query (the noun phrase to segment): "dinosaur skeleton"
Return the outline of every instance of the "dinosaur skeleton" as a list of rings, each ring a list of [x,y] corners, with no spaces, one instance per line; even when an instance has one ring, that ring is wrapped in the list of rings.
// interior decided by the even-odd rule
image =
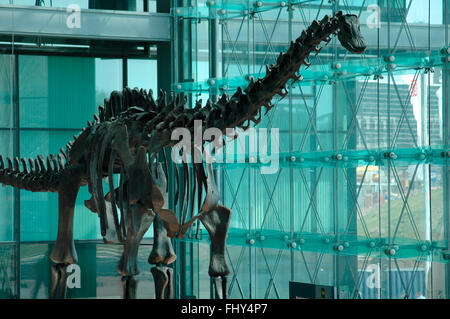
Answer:
[[[51,297],[65,297],[66,267],[78,261],[73,239],[73,223],[75,202],[80,187],[87,185],[92,198],[84,202],[87,207],[99,216],[102,237],[106,243],[122,243],[124,247],[117,269],[124,279],[125,297],[134,297],[136,284],[133,276],[138,274],[137,255],[140,241],[153,222],[154,230],[154,245],[148,260],[154,266],[151,270],[155,283],[156,298],[172,298],[172,270],[169,266],[176,258],[170,238],[185,236],[197,219],[197,235],[199,221],[204,225],[211,239],[209,274],[213,279],[217,298],[227,298],[227,276],[229,272],[225,256],[226,239],[232,211],[221,204],[211,163],[194,163],[190,177],[187,163],[183,163],[183,188],[179,177],[177,164],[174,169],[177,186],[174,203],[181,201],[182,218],[179,222],[174,212],[168,209],[168,170],[167,153],[177,142],[171,140],[171,133],[175,128],[184,127],[194,132],[194,121],[202,121],[203,131],[214,127],[225,133],[226,128],[246,128],[252,123],[259,124],[263,105],[267,113],[273,106],[270,101],[277,94],[283,97],[287,95],[286,83],[291,79],[298,81],[300,77],[297,73],[302,65],[310,66],[309,54],[319,51],[318,46],[323,42],[329,42],[332,35],[336,35],[344,47],[354,53],[362,53],[367,45],[360,32],[358,18],[354,15],[344,15],[339,12],[332,17],[326,16],[320,21],[315,20],[290,46],[286,53],[280,53],[276,65],[266,66],[266,76],[255,81],[252,77],[249,84],[243,91],[240,87],[230,98],[224,94],[215,104],[209,100],[204,108],[199,100],[193,109],[186,108],[187,99],[182,95],[171,95],[167,102],[165,91],[161,91],[156,101],[149,91],[125,88],[121,93],[114,91],[99,109],[99,113],[78,136],[56,155],[49,155],[46,160],[40,155],[35,159],[6,159],[7,166],[0,155],[0,183],[35,192],[57,192],[59,201],[59,217],[57,239],[50,257],[53,262]],[[194,216],[192,209],[197,193],[199,212]],[[106,178],[109,189],[106,195],[103,189],[103,182]],[[121,176],[118,185],[114,185],[114,176]],[[204,142],[196,148],[202,151]],[[187,220],[189,209],[192,217]],[[206,193],[203,201],[203,189]]]

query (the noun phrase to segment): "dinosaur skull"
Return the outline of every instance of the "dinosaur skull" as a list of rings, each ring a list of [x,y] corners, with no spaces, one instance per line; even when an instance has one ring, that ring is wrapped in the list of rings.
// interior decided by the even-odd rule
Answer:
[[[342,45],[344,47],[350,51],[350,52],[359,54],[364,52],[367,46],[367,42],[361,34],[359,21],[357,15],[343,15],[339,17],[340,26],[338,34],[338,38]]]

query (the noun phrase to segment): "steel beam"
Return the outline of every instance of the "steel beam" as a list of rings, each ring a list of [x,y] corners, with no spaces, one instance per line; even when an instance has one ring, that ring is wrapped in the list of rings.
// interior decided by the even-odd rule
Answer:
[[[428,38],[429,31],[431,35],[430,42],[431,49],[441,48],[445,37],[445,25],[412,24],[408,24],[409,28],[414,37],[413,39],[417,50],[428,50],[429,45],[427,41],[421,41]],[[392,43],[401,31],[401,34],[397,45],[396,50],[403,50],[411,51],[411,47],[404,29],[402,32],[402,23],[391,23],[388,32],[387,23],[382,22],[381,27],[379,48],[388,48],[389,35]],[[279,48],[284,48],[288,39],[289,29],[289,21],[285,20],[276,21],[275,19],[265,19],[264,22],[267,29],[272,30],[276,22],[277,24],[272,39],[271,44],[276,51]],[[378,48],[378,30],[368,28],[366,24],[361,24],[361,31],[369,44],[368,51],[376,51]],[[267,47],[267,40],[263,32],[255,32],[253,38],[255,46],[263,48]],[[234,35],[238,33],[241,21],[240,19],[227,20],[227,26],[229,33]],[[237,51],[246,49],[247,42],[245,37],[241,37],[236,43]],[[302,21],[294,20],[292,23],[292,30],[302,30],[306,27]],[[294,39],[301,34],[293,34]],[[308,20],[308,24],[313,21]]]
[[[64,8],[32,7],[21,7],[5,5],[0,5],[0,35],[8,35],[53,38],[96,40],[132,41],[147,42],[169,42],[171,39],[171,33],[170,14],[166,13],[147,13],[119,11],[97,10],[81,9],[79,13],[79,26],[70,22],[72,16],[75,12],[68,11]]]

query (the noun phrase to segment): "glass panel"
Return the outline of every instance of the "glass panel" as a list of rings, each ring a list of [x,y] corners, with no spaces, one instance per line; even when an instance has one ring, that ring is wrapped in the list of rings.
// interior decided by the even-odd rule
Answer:
[[[158,91],[157,82],[157,64],[156,60],[148,60],[128,59],[128,87],[133,88],[146,89],[148,92],[151,88],[154,93],[154,98],[156,99]],[[170,70],[166,70],[165,72],[170,72]]]
[[[17,298],[16,292],[17,288],[16,273],[16,264],[17,258],[16,249],[16,245],[4,243],[0,243],[0,299],[10,299]]]
[[[56,239],[58,220],[58,198],[56,193],[35,193],[23,190],[21,193],[21,240],[25,242],[32,241],[52,241]],[[21,155],[26,158],[36,158],[37,155],[44,154],[44,158],[49,154],[57,154],[61,146],[66,144],[69,140],[73,139],[71,136],[79,131],[35,131],[21,130]],[[79,240],[84,239],[101,239],[98,216],[85,207],[84,202],[90,198],[87,187],[82,187],[78,195],[75,209],[74,232],[74,238]]]
[[[86,125],[87,120],[92,120],[92,116],[97,112],[96,106],[103,105],[103,100],[108,97],[113,90],[121,90],[122,82],[122,59],[112,59],[33,56],[20,56],[19,63],[19,75],[21,136],[20,151],[23,158],[34,158],[41,153],[45,158],[50,154],[58,154],[61,147],[65,148],[68,141],[73,140],[73,135],[79,135],[81,127]],[[46,193],[34,193],[26,191],[21,191],[21,207],[22,215],[21,237],[22,241],[52,241],[56,239],[57,223],[57,195]],[[78,194],[75,210],[74,233],[75,239],[101,239],[99,227],[98,217],[85,207],[84,202],[90,198],[87,187],[83,187]]]
[[[0,90],[1,94],[0,101],[0,105],[2,117],[0,119],[0,128],[10,128],[14,127],[13,114],[13,80],[14,74],[13,72],[14,68],[14,64],[13,56],[1,54],[0,57],[0,68],[1,72],[0,85]]]
[[[53,57],[35,56],[20,56],[19,65],[20,124],[21,128],[64,128],[79,129],[85,126],[86,120],[86,114],[93,114],[97,111],[95,104],[95,60],[90,58]]]
[[[446,288],[436,282],[438,277],[447,278],[442,252],[448,249],[447,190],[448,171],[447,149],[446,74],[447,45],[444,1],[373,1],[355,0],[329,4],[319,0],[296,3],[289,9],[278,3],[262,1],[256,5],[231,1],[217,1],[212,6],[199,1],[195,4],[173,8],[172,13],[180,20],[185,17],[194,18],[195,23],[184,26],[178,43],[184,43],[175,61],[192,59],[193,82],[180,81],[172,86],[180,91],[189,90],[196,98],[206,98],[217,90],[233,94],[237,86],[246,87],[251,73],[255,78],[264,76],[264,64],[275,64],[280,51],[285,51],[290,40],[294,40],[314,20],[339,10],[359,16],[362,32],[369,45],[363,55],[348,54],[336,38],[311,59],[312,68],[301,67],[302,81],[290,87],[290,94],[281,101],[273,99],[274,107],[257,127],[280,128],[280,169],[273,175],[264,175],[250,165],[241,163],[221,165],[220,171],[223,202],[233,210],[228,250],[233,266],[244,260],[246,267],[233,269],[234,283],[232,293],[235,298],[286,298],[287,280],[334,285],[340,298],[446,298]],[[238,139],[240,158],[251,158],[244,136]],[[207,17],[218,19],[219,31],[215,33]],[[221,75],[210,82],[211,74],[219,64]],[[212,40],[221,43],[216,56],[212,51]],[[273,272],[278,256],[283,273]],[[193,32],[190,36],[191,46],[185,44],[187,31]],[[291,248],[294,258],[285,251],[280,254],[277,248],[286,250]],[[232,143],[228,143],[225,150],[237,147]],[[259,247],[251,248],[250,240]],[[273,237],[263,233],[272,231]],[[325,259],[327,267],[320,266]],[[316,279],[323,273],[323,280]]]
[[[86,125],[87,120],[91,120],[93,115],[98,112],[96,107],[103,104],[104,98],[109,98],[110,93],[114,90],[121,90],[122,84],[122,59],[112,59],[41,56],[20,56],[19,65],[20,121],[21,128],[80,129]]]
[[[14,227],[14,215],[15,203],[14,192],[12,187],[8,186],[9,187],[2,187],[0,190],[1,214],[0,215],[0,242],[7,241],[11,241],[15,240]],[[11,158],[13,157],[14,147],[14,140],[15,130],[0,130],[0,141],[2,141],[0,148],[1,155],[5,158],[8,156]]]
[[[114,90],[121,91],[123,84],[123,78],[122,74],[123,70],[122,63],[123,63],[121,59],[117,59],[95,58],[95,77],[96,99],[96,106],[104,105],[104,99],[109,98],[112,91]]]
[[[145,89],[148,93],[151,89],[153,92],[153,97],[156,99],[158,95],[157,76],[157,61],[148,59],[128,59],[128,87],[132,88]],[[148,230],[144,236],[144,238],[153,238],[153,225]]]

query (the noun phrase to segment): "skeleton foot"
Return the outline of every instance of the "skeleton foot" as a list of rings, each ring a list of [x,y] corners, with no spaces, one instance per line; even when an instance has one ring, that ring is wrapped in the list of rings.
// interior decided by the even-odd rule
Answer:
[[[149,264],[162,264],[167,265],[172,263],[176,260],[176,256],[170,239],[167,234],[167,231],[163,224],[163,222],[159,215],[160,214],[156,214],[154,221],[154,239],[153,248],[148,260]]]
[[[231,216],[231,210],[223,206],[218,205],[207,213],[202,213],[199,218],[209,233],[211,241],[211,251],[209,271],[208,272],[211,277],[224,277],[230,273],[225,257],[225,247],[229,224]]]
[[[155,295],[156,299],[173,299],[173,290],[172,286],[173,278],[173,272],[172,268],[165,266],[157,266],[152,268],[151,267],[151,271],[154,279],[155,285]]]
[[[50,290],[50,298],[53,299],[57,298],[58,294],[58,298],[63,299],[67,296],[66,295],[67,271],[66,273],[67,264],[56,264],[51,267],[51,274],[52,282]],[[59,289],[59,296],[58,293],[58,287]]]
[[[216,299],[228,299],[227,287],[228,281],[227,283],[227,278],[226,276],[222,276],[220,277],[213,277],[214,286],[215,290]]]
[[[136,295],[138,280],[137,280],[132,276],[128,276],[126,277],[122,277],[123,297],[125,299],[136,299]]]

